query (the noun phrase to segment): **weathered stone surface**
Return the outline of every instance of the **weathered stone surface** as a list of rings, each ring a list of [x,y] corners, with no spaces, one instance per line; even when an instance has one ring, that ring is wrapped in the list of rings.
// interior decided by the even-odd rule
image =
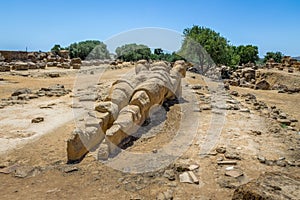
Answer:
[[[191,165],[187,168],[191,171],[195,170],[199,168],[199,165],[191,164],[193,165]]]
[[[22,167],[17,167],[14,175],[15,177],[22,178],[29,177],[27,176],[33,175],[33,174],[35,170],[35,168],[30,166],[20,166]]]
[[[81,64],[82,63],[80,58],[72,58],[70,63],[71,65],[76,64]]]
[[[62,170],[66,173],[70,173],[80,170],[75,166],[68,166],[66,167]]]
[[[237,161],[233,160],[228,160],[224,161],[218,161],[217,164],[220,165],[236,165],[237,163]]]
[[[6,72],[11,70],[11,68],[9,64],[4,62],[0,62],[0,72]]]
[[[216,152],[219,153],[224,154],[226,151],[226,147],[221,146],[221,147],[216,148]]]
[[[270,88],[270,84],[264,79],[256,83],[255,88],[256,89],[265,90],[269,90]]]
[[[80,137],[80,135],[82,131],[78,129],[75,129],[72,134],[71,138],[67,141],[67,155],[68,163],[78,162],[79,161],[83,159],[84,157],[88,152],[87,148],[86,147],[83,143]]]
[[[136,67],[137,74],[126,80],[119,80],[114,82],[107,98],[96,106],[95,110],[104,115],[99,118],[100,124],[100,128],[105,134],[110,155],[112,155],[119,151],[118,147],[122,142],[136,131],[149,115],[151,107],[162,104],[166,99],[173,99],[181,96],[181,78],[185,76],[185,71],[186,69],[185,62],[175,62],[175,63],[172,69],[168,63],[160,61],[154,63],[148,68],[144,62],[139,63]],[[101,136],[92,136],[84,130],[80,135],[72,138],[68,141],[68,158],[72,160],[80,159],[94,146],[98,145],[104,139],[104,134]],[[143,64],[144,66],[139,65],[139,64]]]
[[[45,62],[41,62],[37,64],[37,68],[44,69],[46,68],[46,63]]]
[[[234,169],[232,170],[227,170],[225,173],[226,176],[228,176],[236,178],[242,176],[243,176],[243,172],[239,170]]]
[[[248,81],[248,82],[252,80],[250,79],[255,79],[255,70],[251,68],[244,68],[246,69],[242,69],[242,77],[245,77],[246,81]]]
[[[51,72],[53,73],[48,73],[48,75],[49,77],[54,78],[60,77],[60,74],[59,73]]]
[[[27,63],[23,62],[16,62],[13,67],[14,70],[28,70],[29,69],[29,65]]]
[[[192,183],[199,184],[199,181],[195,174],[191,171],[187,171],[189,172],[183,172],[183,173],[179,175],[180,182],[185,183]]]
[[[73,69],[80,69],[81,67],[81,65],[76,63],[74,64],[72,64]]]
[[[60,56],[65,59],[69,59],[69,51],[67,50],[61,50],[58,52],[59,56]]]
[[[193,183],[193,181],[188,172],[183,172],[183,173],[179,175],[179,178],[180,182],[185,183]]]
[[[225,155],[224,153],[225,158],[230,159],[241,160],[241,158],[238,152],[230,151],[226,151]]]
[[[173,191],[172,190],[168,190],[163,192],[162,192],[157,195],[156,200],[173,200]]]
[[[21,89],[17,89],[17,90],[13,92],[11,96],[18,96],[22,94],[30,94],[31,92],[31,90],[27,88],[19,88]]]
[[[171,181],[175,180],[175,174],[173,170],[171,169],[167,170],[166,170],[163,175],[164,177]]]
[[[109,146],[106,144],[102,143],[97,150],[97,158],[100,160],[107,160],[109,157]]]
[[[44,118],[42,117],[37,117],[33,119],[32,118],[31,123],[39,123],[44,121]]]
[[[277,119],[277,122],[282,124],[285,125],[289,126],[291,123],[291,121],[287,119]]]
[[[278,199],[295,199],[295,200],[300,198],[300,180],[298,174],[286,174],[279,172],[268,172],[263,174],[256,180],[254,180],[246,184],[240,186],[235,190],[233,195],[232,200],[255,199],[265,200]]]

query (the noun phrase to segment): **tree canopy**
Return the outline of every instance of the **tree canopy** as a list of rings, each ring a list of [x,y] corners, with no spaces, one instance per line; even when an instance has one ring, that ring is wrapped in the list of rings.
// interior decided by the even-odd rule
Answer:
[[[265,56],[264,55],[264,60],[263,60],[265,64],[269,59],[273,58],[275,62],[280,63],[284,55],[282,54],[284,53],[282,53],[278,51],[279,52],[267,52]]]
[[[107,50],[107,46],[102,42],[95,40],[85,40],[87,41],[82,41],[78,43],[75,42],[64,48],[59,45],[60,44],[56,44],[51,48],[51,52],[52,52],[58,55],[60,50],[69,50],[69,54],[70,58],[74,58],[78,57],[82,59],[82,60],[87,59],[106,59],[110,58],[109,51]]]
[[[116,52],[118,60],[119,59],[121,59],[125,61],[135,61],[143,59],[149,60],[151,55],[151,51],[149,47],[145,45],[132,43],[133,44],[126,44],[122,46],[116,48],[115,52]]]
[[[199,65],[202,71],[204,70],[204,66],[210,67],[215,64],[218,65],[236,66],[237,65],[250,62],[255,62],[259,59],[258,54],[258,46],[248,45],[234,46],[230,44],[228,40],[215,31],[209,28],[208,28],[195,25],[191,28],[185,28],[183,32],[184,38],[183,43],[179,52],[179,54],[190,61],[195,63]]]
[[[245,64],[249,62],[255,63],[255,62],[259,60],[258,53],[258,48],[257,46],[249,45],[243,46],[245,45],[241,45],[237,47],[236,47],[234,52],[234,55],[238,55],[240,59],[239,60],[239,64]]]
[[[107,47],[104,43],[97,40],[85,40],[87,41],[82,41],[78,43],[73,43],[68,47],[67,48],[69,51],[70,57],[73,58],[78,57],[82,59],[82,60],[87,59],[105,59],[109,58],[109,50],[108,52]]]
[[[177,60],[185,60],[184,58],[179,55],[175,52],[170,53],[166,53],[160,48],[156,48],[155,50],[154,48],[154,52],[155,53],[151,54],[150,58],[153,60],[162,60],[170,62],[175,62]]]
[[[231,60],[230,49],[229,41],[218,33],[211,29],[205,27],[195,26],[191,27],[193,28],[186,28],[183,32],[184,36],[184,40],[182,46],[180,50],[180,55],[186,58],[191,61],[196,63],[203,67],[204,65],[209,66],[213,65],[214,63],[219,65],[223,64],[226,65],[230,65]]]
[[[55,54],[58,54],[60,50],[64,50],[63,49],[59,44],[55,44],[51,49],[51,52]]]

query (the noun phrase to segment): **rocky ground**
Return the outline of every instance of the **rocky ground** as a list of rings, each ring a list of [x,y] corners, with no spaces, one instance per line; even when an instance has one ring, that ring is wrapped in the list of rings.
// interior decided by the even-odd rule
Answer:
[[[155,124],[158,115],[152,115],[152,126],[124,151],[114,158],[118,164],[126,167],[128,160],[125,152],[147,153],[157,155],[163,147],[171,142],[180,128],[180,119],[187,117],[191,124],[197,124],[187,149],[182,155],[166,166],[159,167],[158,171],[148,171],[144,173],[136,173],[130,170],[119,171],[105,163],[96,160],[93,153],[88,154],[82,162],[70,165],[66,163],[66,141],[75,127],[73,108],[79,105],[71,103],[74,95],[82,102],[94,102],[101,99],[107,92],[111,83],[132,69],[128,68],[109,70],[103,73],[98,85],[81,89],[74,87],[78,79],[76,70],[54,68],[48,71],[22,72],[2,72],[0,82],[1,110],[0,119],[0,199],[158,199],[237,199],[253,190],[255,184],[267,191],[264,195],[282,195],[283,199],[299,199],[300,135],[300,110],[299,101],[300,93],[280,93],[276,90],[255,90],[250,88],[230,86],[230,90],[225,90],[215,82],[211,82],[199,75],[189,72],[183,83],[183,90],[193,92],[189,94],[183,93],[183,100],[176,102],[167,102],[161,110],[163,118],[159,118],[159,123]],[[193,93],[195,109],[188,113],[184,108]],[[100,67],[82,67],[81,74],[94,74]],[[58,77],[50,78],[48,73],[58,73]],[[291,76],[297,79],[299,72],[294,72]],[[142,163],[140,169],[153,163]],[[255,182],[259,178],[266,181]],[[16,91],[21,88],[30,89]],[[278,174],[286,174],[278,178]]]

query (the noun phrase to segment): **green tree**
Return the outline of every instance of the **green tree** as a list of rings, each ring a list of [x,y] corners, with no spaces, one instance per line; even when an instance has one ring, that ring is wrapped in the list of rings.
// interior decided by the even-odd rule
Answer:
[[[280,52],[278,51],[276,52],[267,52],[265,56],[264,57],[263,62],[266,63],[269,59],[273,58],[275,62],[280,63],[284,55]]]
[[[62,47],[58,44],[56,44],[51,48],[51,52],[55,54],[58,54],[61,49],[62,51]]]
[[[258,48],[257,46],[249,45],[243,46],[245,45],[241,45],[235,48],[234,47],[233,57],[238,56],[239,56],[239,64],[245,64],[249,62],[255,63],[255,62],[259,60],[258,53]]]
[[[126,44],[122,46],[116,48],[115,52],[116,52],[118,60],[119,59],[121,59],[125,61],[135,61],[143,59],[149,60],[151,57],[151,51],[149,47],[145,45],[132,43],[133,44]]]
[[[231,58],[229,66],[233,67],[233,68],[239,65],[241,58],[239,54],[237,52],[237,47],[235,46],[231,46],[230,51],[229,49],[229,54]]]
[[[187,28],[183,30],[184,38],[183,43],[181,48],[179,52],[180,55],[188,60],[197,64],[200,66],[202,72],[204,72],[210,67],[215,64],[220,65],[222,64],[227,65],[231,65],[232,56],[231,52],[232,50],[228,40],[220,35],[220,34],[211,29],[204,27],[196,26],[191,27],[193,28]],[[206,65],[207,69],[203,69]]]
[[[73,43],[66,49],[69,49],[69,53],[71,58],[79,57],[80,58],[83,60],[86,59],[105,59],[109,58],[109,50],[108,52],[107,47],[104,43],[97,40],[85,40],[87,41],[82,41],[78,43]]]
[[[163,54],[163,50],[161,48],[157,48],[155,49],[154,50],[154,54],[159,55]]]

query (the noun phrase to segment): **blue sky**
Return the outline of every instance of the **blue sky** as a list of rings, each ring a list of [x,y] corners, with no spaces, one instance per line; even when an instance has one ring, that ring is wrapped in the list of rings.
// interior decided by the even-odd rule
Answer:
[[[156,27],[169,29],[182,33],[183,29],[195,25],[205,26],[213,29],[228,39],[234,45],[249,44],[258,45],[261,57],[268,51],[280,51],[287,55],[300,56],[300,28],[299,24],[300,18],[300,0],[253,0],[249,1],[237,0],[204,0],[183,0],[179,1],[173,0],[133,0],[79,1],[75,0],[66,1],[52,0],[32,1],[11,0],[0,2],[0,10],[1,25],[0,34],[0,49],[19,50],[38,50],[49,51],[54,44],[66,46],[74,42],[89,39],[94,39],[105,41],[113,36],[122,32],[138,28],[149,27]]]

